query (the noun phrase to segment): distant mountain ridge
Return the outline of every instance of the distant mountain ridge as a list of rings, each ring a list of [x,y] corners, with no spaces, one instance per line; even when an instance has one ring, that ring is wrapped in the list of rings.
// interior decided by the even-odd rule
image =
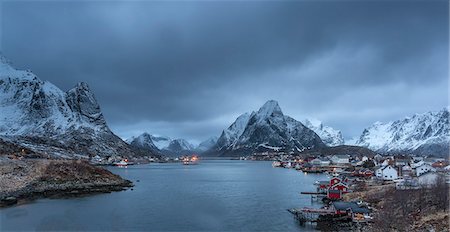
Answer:
[[[326,146],[315,132],[305,126],[300,122],[290,117],[283,114],[277,102],[273,100],[269,100],[256,112],[246,113],[238,117],[235,122],[223,131],[216,144],[208,153],[212,154],[214,153],[223,156],[248,155],[257,152],[270,151],[299,152],[310,149]]]
[[[434,112],[428,112],[420,114],[416,114],[410,117],[386,123],[378,122],[365,129],[360,137],[355,144],[359,146],[364,146],[381,153],[388,153],[405,152],[420,155],[426,155],[449,156],[450,135],[449,112],[449,108],[445,108],[440,111]]]
[[[166,136],[161,136],[151,135],[146,132],[136,137],[132,137],[126,141],[135,148],[143,150],[153,151],[164,155],[171,156],[190,155],[193,153],[197,152],[197,148],[195,146],[184,139],[172,139]]]
[[[74,88],[64,92],[49,82],[41,80],[29,71],[18,70],[12,67],[5,57],[0,56],[0,136],[9,141],[14,142],[35,151],[57,157],[86,157],[94,155],[106,156],[121,155],[135,155],[129,146],[112,132],[107,125],[98,103],[89,87],[86,83],[78,83]]]
[[[315,132],[322,140],[326,145],[331,146],[336,146],[343,145],[345,142],[344,138],[340,130],[337,130],[329,126],[325,126],[322,122],[316,119],[305,119],[303,122],[304,125]]]

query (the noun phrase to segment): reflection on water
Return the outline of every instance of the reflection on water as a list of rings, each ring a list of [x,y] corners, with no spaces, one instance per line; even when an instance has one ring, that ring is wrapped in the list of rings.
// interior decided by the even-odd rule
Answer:
[[[292,170],[271,167],[271,162],[233,161],[202,161],[199,165],[163,164],[156,164],[133,166],[126,168],[109,168],[114,172],[134,182],[136,186],[131,190],[80,198],[62,199],[43,199],[27,204],[0,210],[0,230],[118,230],[209,231],[213,230],[228,231],[242,230],[247,231],[300,231],[312,230],[312,227],[300,227],[286,210],[293,207],[310,206],[318,203],[312,203],[309,196],[300,195],[300,191],[311,191],[315,180],[327,178],[323,175],[308,175]]]

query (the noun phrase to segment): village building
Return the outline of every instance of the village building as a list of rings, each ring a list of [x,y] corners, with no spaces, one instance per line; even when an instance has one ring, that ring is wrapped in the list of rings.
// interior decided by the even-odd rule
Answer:
[[[434,172],[428,172],[418,177],[417,178],[419,186],[425,187],[429,187],[435,184],[436,184],[437,180],[438,180],[439,174]]]
[[[426,158],[422,161],[426,164],[427,164],[431,165],[436,162],[440,160],[441,159],[430,157]]]
[[[422,165],[415,168],[416,172],[416,176],[420,176],[425,173],[432,171],[436,171],[435,170],[430,164],[425,164],[427,163],[423,164]]]
[[[449,165],[445,167],[442,169],[446,172],[450,172],[450,165]]]
[[[342,182],[338,182],[340,183],[337,183],[333,185],[328,189],[331,190],[338,190],[342,192],[342,193],[346,193],[348,192],[348,188],[347,184],[346,184]]]
[[[410,160],[408,159],[396,159],[395,162],[395,166],[402,166],[409,165]]]
[[[320,166],[324,167],[325,166],[329,166],[331,162],[329,162],[331,161],[325,158],[319,157],[320,158],[316,158],[310,161],[311,164],[316,166]]]
[[[363,156],[361,160],[361,161],[365,162],[369,160],[370,159],[366,156]]]
[[[441,169],[447,166],[448,164],[449,166],[449,163],[445,161],[438,161],[434,163],[433,162],[432,167],[437,169]]]
[[[425,163],[422,159],[421,161],[417,161],[416,163],[416,161],[412,163],[411,162],[411,167],[414,169],[425,164]]]
[[[413,162],[417,162],[425,160],[424,159],[424,157],[420,156],[415,156],[411,157]]]
[[[381,162],[383,160],[383,156],[382,156],[379,154],[378,154],[374,156],[374,160],[378,162]]]
[[[337,201],[333,202],[330,208],[331,209],[335,211],[335,214],[340,215],[347,215],[351,217],[352,221],[357,222],[365,222],[369,221],[372,217],[370,215],[371,211],[367,208],[359,205],[355,202],[350,202]]]
[[[382,167],[388,166],[390,162],[390,160],[389,159],[385,159],[381,164]]]
[[[402,167],[401,168],[401,176],[412,176],[413,170],[411,166],[407,165],[406,165]]]
[[[329,189],[327,192],[327,198],[333,200],[338,200],[342,198],[342,193],[343,195],[342,191],[338,190]]]
[[[332,163],[338,165],[345,165],[350,163],[349,156],[347,155],[333,155],[331,159]]]
[[[395,168],[390,165],[389,165],[382,167],[376,170],[376,177],[383,180],[394,180],[398,179],[398,172]]]

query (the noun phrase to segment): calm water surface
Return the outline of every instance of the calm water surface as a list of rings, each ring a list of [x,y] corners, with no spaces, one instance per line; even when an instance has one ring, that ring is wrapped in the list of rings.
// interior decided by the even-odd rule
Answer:
[[[307,175],[293,170],[271,167],[271,162],[233,161],[203,161],[197,165],[185,166],[178,163],[172,164],[155,164],[131,166],[124,168],[111,167],[110,170],[134,182],[136,186],[131,190],[71,199],[42,199],[26,204],[0,210],[0,231],[21,230],[72,230],[107,231],[116,230],[139,231],[145,230],[168,231],[298,231],[310,231],[313,227],[300,227],[286,209],[296,207],[318,205],[311,202],[310,197],[299,195],[301,191],[315,190],[313,184],[316,180],[328,178],[324,175]]]

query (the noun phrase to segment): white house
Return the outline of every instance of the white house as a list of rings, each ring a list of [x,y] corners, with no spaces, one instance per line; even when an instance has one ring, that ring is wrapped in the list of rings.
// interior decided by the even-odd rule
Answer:
[[[374,160],[376,160],[378,162],[382,161],[383,157],[379,154],[378,154],[374,156]]]
[[[450,165],[448,165],[442,169],[444,169],[444,171],[449,172],[450,170]]]
[[[418,184],[421,186],[428,187],[433,185],[436,184],[437,180],[439,175],[437,173],[433,172],[429,172],[417,177],[418,181]]]
[[[331,161],[325,158],[320,158],[320,166],[329,166],[331,163]]]
[[[310,161],[311,164],[317,166],[329,166],[331,162],[331,161],[325,158],[324,158],[318,157],[320,158],[316,158]]]
[[[435,170],[430,164],[423,164],[420,166],[416,167],[416,176],[420,176],[425,173],[432,171],[436,171]]]
[[[369,160],[367,156],[363,156],[361,160],[361,161],[365,162]]]
[[[347,155],[333,155],[331,159],[332,163],[335,164],[348,164],[350,163],[349,158]]]
[[[408,159],[396,159],[395,161],[395,165],[398,166],[403,166],[408,165],[410,160]]]
[[[431,165],[437,161],[439,160],[437,158],[429,157],[427,158],[426,158],[422,161],[426,162],[424,163],[427,164]]]
[[[389,165],[389,161],[390,160],[386,159],[381,163],[381,167],[382,165],[384,167]]]
[[[404,166],[400,168],[402,168],[402,176],[411,176],[412,172],[412,170],[411,166],[407,165]]]
[[[395,168],[390,165],[388,165],[383,167],[382,167],[376,170],[376,174],[377,178],[384,180],[393,180],[398,179],[398,172]]]
[[[421,161],[411,163],[411,167],[414,168],[416,168],[425,164],[425,163],[423,160]]]

